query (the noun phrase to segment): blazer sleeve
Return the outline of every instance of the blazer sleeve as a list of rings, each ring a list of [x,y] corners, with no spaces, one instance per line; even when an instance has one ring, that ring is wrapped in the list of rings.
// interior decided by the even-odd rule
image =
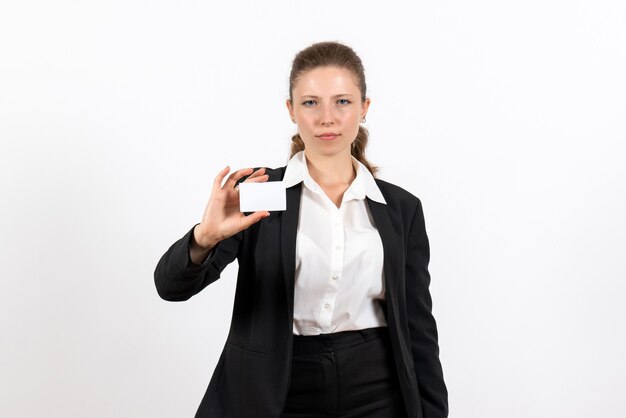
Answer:
[[[430,255],[429,243],[425,228],[424,216],[421,202],[418,198],[417,207],[410,228],[407,251],[406,266],[406,286],[407,308],[412,354],[415,366],[415,371],[422,404],[424,418],[444,418],[448,416],[448,395],[439,358],[438,333],[435,319],[432,314],[432,299],[429,291],[430,277],[428,266]]]
[[[212,250],[206,260],[201,264],[196,264],[191,261],[189,254],[189,247],[195,226],[177,241],[163,254],[156,267],[154,274],[154,280],[157,291],[161,298],[168,301],[185,301],[205,288],[219,278],[224,268],[237,257],[244,232],[240,232],[219,242]]]

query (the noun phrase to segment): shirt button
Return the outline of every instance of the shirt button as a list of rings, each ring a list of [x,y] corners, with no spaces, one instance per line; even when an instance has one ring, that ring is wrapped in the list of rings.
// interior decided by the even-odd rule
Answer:
[[[335,250],[339,251],[340,250],[343,248],[339,245],[338,244],[335,248]]]
[[[333,280],[336,280],[340,277],[336,274],[334,273],[333,272],[332,277]]]
[[[325,303],[324,306],[325,309],[329,310],[331,307],[332,306],[328,303]]]

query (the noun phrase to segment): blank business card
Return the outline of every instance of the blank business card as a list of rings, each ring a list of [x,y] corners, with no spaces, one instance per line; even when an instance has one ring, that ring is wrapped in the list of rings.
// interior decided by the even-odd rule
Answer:
[[[239,184],[240,212],[269,211],[282,211],[286,210],[286,190],[282,181],[267,181],[269,182],[251,183],[247,183],[243,182]]]

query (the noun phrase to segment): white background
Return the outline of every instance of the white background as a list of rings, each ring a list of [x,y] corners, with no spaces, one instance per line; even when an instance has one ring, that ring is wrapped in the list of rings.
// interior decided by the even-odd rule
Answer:
[[[161,301],[153,285],[153,269],[163,252],[200,220],[216,173],[228,164],[235,169],[251,166],[277,167],[286,164],[293,126],[285,106],[291,61],[298,51],[317,41],[334,40],[349,44],[364,61],[371,105],[365,125],[370,131],[369,159],[382,168],[379,177],[399,185],[422,199],[431,246],[432,297],[440,335],[441,356],[453,418],[616,418],[626,416],[626,273],[626,125],[626,2],[615,0],[450,1],[373,4],[361,1],[292,1],[211,3],[207,1],[4,1],[0,7],[0,315],[0,417],[191,417],[195,413],[222,348],[230,322],[237,264],[228,265],[221,279],[184,304]]]

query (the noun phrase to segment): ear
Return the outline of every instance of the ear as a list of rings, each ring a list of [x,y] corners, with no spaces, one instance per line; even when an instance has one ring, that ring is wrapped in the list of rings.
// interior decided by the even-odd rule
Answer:
[[[290,99],[286,99],[286,104],[291,120],[295,122],[295,116],[293,112],[293,107],[292,102]]]
[[[361,116],[365,116],[366,115],[370,105],[371,101],[369,97],[366,97],[362,104]]]

